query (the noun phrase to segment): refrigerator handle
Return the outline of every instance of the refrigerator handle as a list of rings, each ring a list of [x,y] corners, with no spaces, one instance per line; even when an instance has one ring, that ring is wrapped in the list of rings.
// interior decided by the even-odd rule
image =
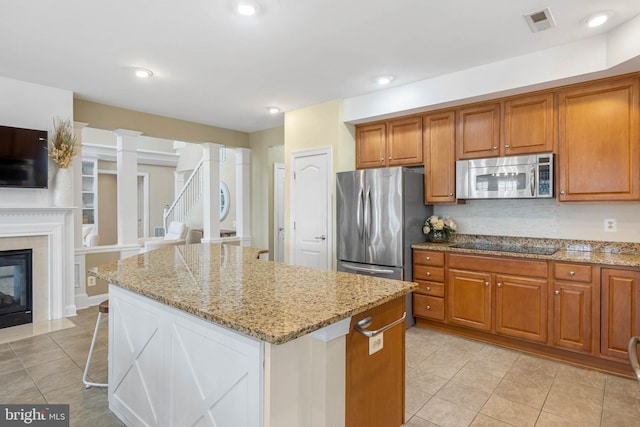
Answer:
[[[370,187],[368,187],[366,193],[365,197],[364,210],[364,228],[366,231],[367,240],[369,238],[370,230],[370,222],[371,220],[370,215],[371,211],[370,202],[371,202],[370,195]]]
[[[367,239],[370,239],[371,233],[371,223],[373,222],[372,205],[371,195],[370,188],[367,189],[368,209],[368,216],[369,218],[367,226]]]
[[[364,223],[363,225],[364,217],[363,219],[364,213],[364,202],[363,198],[364,194],[364,190],[361,188],[358,195],[358,204],[357,208],[356,221],[360,238],[362,239],[364,231]]]

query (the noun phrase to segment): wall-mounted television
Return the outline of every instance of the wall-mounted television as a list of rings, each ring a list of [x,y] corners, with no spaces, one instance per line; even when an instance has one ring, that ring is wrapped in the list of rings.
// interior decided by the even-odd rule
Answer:
[[[48,188],[48,136],[47,131],[0,126],[0,187],[29,188]]]

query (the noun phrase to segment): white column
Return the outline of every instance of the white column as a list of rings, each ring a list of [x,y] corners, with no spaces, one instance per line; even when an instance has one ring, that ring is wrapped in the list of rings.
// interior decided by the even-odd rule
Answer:
[[[118,245],[124,245],[137,244],[138,238],[138,232],[137,221],[138,217],[137,208],[137,142],[141,132],[134,131],[123,129],[119,129],[112,131],[117,138],[117,198],[118,208],[117,212],[118,220]]]
[[[219,155],[222,145],[210,143],[201,144],[203,152],[203,180],[204,184],[203,197],[203,234],[202,243],[213,243],[221,241],[220,234],[220,192],[219,187],[220,175]]]
[[[74,244],[75,248],[83,248],[82,235],[82,208],[83,204],[82,191],[82,145],[83,137],[82,138],[83,129],[89,124],[82,122],[73,122],[73,129],[74,135],[77,140],[79,147],[78,153],[73,160],[71,167],[73,168],[72,171],[73,206],[75,206],[74,227]]]
[[[249,246],[251,242],[250,217],[251,210],[250,203],[250,154],[251,150],[247,148],[239,148],[235,150],[236,166],[236,211],[236,235],[240,237],[241,246]]]

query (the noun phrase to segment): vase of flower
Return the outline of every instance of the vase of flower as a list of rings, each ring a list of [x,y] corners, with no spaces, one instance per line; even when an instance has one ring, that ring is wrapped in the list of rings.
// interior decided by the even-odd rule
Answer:
[[[73,205],[72,174],[69,168],[73,158],[79,151],[78,141],[73,133],[73,128],[70,120],[54,120],[54,130],[48,145],[48,155],[55,161],[58,166],[58,172],[56,173],[53,191],[53,205],[59,207],[69,207]]]
[[[443,218],[433,215],[426,220],[423,229],[423,233],[427,236],[427,240],[431,242],[438,243],[447,242],[452,234],[456,232],[457,226],[455,222],[448,218]]]

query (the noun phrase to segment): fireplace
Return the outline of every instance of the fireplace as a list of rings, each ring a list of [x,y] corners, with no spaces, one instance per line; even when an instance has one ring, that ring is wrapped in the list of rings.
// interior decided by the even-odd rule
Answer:
[[[2,328],[24,324],[32,322],[32,249],[0,251],[0,328]]]

